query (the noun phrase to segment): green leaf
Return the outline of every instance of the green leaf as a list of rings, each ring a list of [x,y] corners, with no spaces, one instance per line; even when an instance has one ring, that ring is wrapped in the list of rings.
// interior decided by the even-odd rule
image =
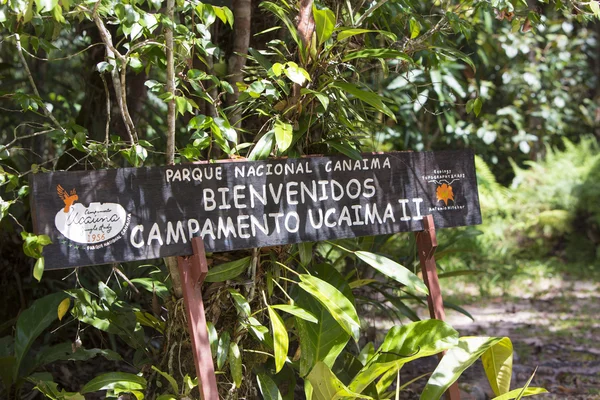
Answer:
[[[337,357],[342,351],[350,337],[341,327],[322,304],[310,294],[302,290],[298,290],[295,298],[296,304],[314,315],[319,320],[318,324],[310,323],[300,318],[296,318],[296,324],[302,350],[300,361],[300,376],[306,376],[318,361],[322,361],[331,368]],[[352,292],[343,276],[329,264],[319,264],[312,267],[311,273],[328,282],[339,289],[348,300],[354,302]]]
[[[522,392],[522,396],[531,396],[545,393],[549,393],[546,389],[537,387],[527,387],[523,393],[523,389],[524,388],[515,389],[500,396],[495,397],[491,400],[509,400],[516,399]]]
[[[16,358],[12,356],[5,356],[0,358],[0,377],[5,388],[11,387],[13,383],[13,376],[17,375],[15,374],[16,362]]]
[[[177,381],[171,375],[160,370],[152,364],[151,368],[165,378],[169,383],[174,392],[175,393],[179,393],[179,387]]]
[[[307,71],[303,68],[299,66],[294,62],[288,62],[284,70],[284,74],[293,82],[299,85],[303,85],[308,79],[310,82],[310,76]]]
[[[216,16],[225,24],[229,24],[231,28],[233,28],[234,18],[232,11],[227,7],[225,7],[213,6],[213,10]]]
[[[589,4],[591,10],[595,16],[595,17],[600,18],[600,5],[597,1],[593,0],[594,1],[590,1]]]
[[[35,264],[33,271],[33,277],[39,282],[40,282],[44,271],[45,265],[45,261],[44,257],[39,257],[41,258],[38,258]]]
[[[224,365],[226,360],[228,356],[231,339],[230,335],[228,331],[223,331],[219,339],[217,351],[217,367],[220,371]]]
[[[239,388],[241,386],[243,374],[242,371],[242,363],[240,351],[237,343],[231,342],[229,350],[229,360],[230,372],[235,384],[235,386]]]
[[[528,388],[532,381],[534,376],[537,371],[537,365],[536,367],[532,374],[524,386],[521,390],[519,394],[517,395],[516,400],[520,400],[525,394],[525,392]]]
[[[317,42],[320,46],[327,41],[331,36],[334,30],[336,21],[335,18],[335,14],[329,9],[318,9],[313,3],[313,16],[314,18],[317,36]]]
[[[301,88],[301,93],[302,95],[307,94],[311,94],[315,96],[319,101],[323,107],[324,110],[327,110],[329,105],[330,100],[328,96],[324,94],[310,89],[305,88]]]
[[[176,107],[179,114],[184,115],[188,108],[188,103],[186,98],[181,96],[175,96]]]
[[[283,321],[279,315],[272,307],[268,306],[268,310],[274,339],[274,353],[276,369],[276,373],[279,373],[285,364],[286,359],[289,346],[289,337]]]
[[[420,398],[424,400],[438,400],[446,390],[455,382],[465,369],[471,365],[486,351],[491,347],[497,344],[503,338],[489,337],[464,337],[459,340],[458,345],[450,349],[444,356],[436,368],[426,385],[422,393]]]
[[[250,265],[251,261],[251,257],[249,256],[241,259],[225,263],[212,268],[208,272],[205,281],[208,282],[223,282],[234,278],[238,276],[246,270],[247,270]]]
[[[52,11],[56,6],[58,4],[58,0],[35,0],[35,5],[36,3],[37,10],[39,13]]]
[[[298,249],[300,260],[301,265],[305,267],[310,263],[312,259],[313,243],[311,242],[303,242],[298,244]]]
[[[411,63],[413,62],[412,58],[405,53],[394,49],[384,48],[370,48],[366,49],[350,52],[343,57],[343,61],[346,62],[354,59],[365,58],[397,59],[402,59],[406,61]]]
[[[123,390],[127,391],[142,390],[146,389],[146,381],[144,378],[134,374],[122,372],[111,372],[109,373],[101,374],[85,384],[81,392],[82,394],[94,392],[102,390]]]
[[[301,274],[299,286],[304,290],[316,298],[329,312],[332,316],[349,335],[357,342],[359,338],[360,322],[354,304],[336,288],[330,284],[312,275]]]
[[[218,335],[215,327],[213,323],[208,321],[207,324],[208,336],[211,349],[211,353],[213,357],[215,357],[218,349]]]
[[[274,305],[270,307],[281,310],[309,322],[318,323],[317,318],[313,314],[306,310],[300,307],[293,305],[282,304],[278,305]]]
[[[282,122],[278,118],[275,122],[274,127],[276,142],[281,153],[285,152],[288,149],[292,142],[293,136],[293,128],[291,124]]]
[[[420,23],[413,17],[411,17],[409,22],[410,32],[410,39],[414,39],[419,36],[421,28]]]
[[[372,399],[372,397],[353,392],[341,382],[326,364],[322,362],[318,362],[310,373],[307,378],[314,390],[312,399],[317,400],[335,400],[348,398],[350,397],[354,399]]]
[[[79,393],[67,392],[63,389],[59,391],[58,384],[50,380],[43,380],[33,376],[28,378],[29,381],[36,385],[34,389],[38,390],[48,398],[55,400],[85,400],[84,396]]]
[[[247,159],[251,161],[262,160],[268,158],[270,154],[274,144],[274,130],[270,130],[261,137],[249,155]]]
[[[382,35],[388,38],[393,41],[397,41],[397,36],[391,32],[387,31],[379,30],[364,29],[356,28],[351,28],[349,29],[344,29],[340,30],[337,36],[337,41],[341,41],[355,35],[367,33],[377,33]]]
[[[59,305],[67,296],[66,294],[61,292],[48,295],[35,301],[31,306],[19,315],[15,328],[15,332],[14,353],[16,360],[14,372],[14,381],[19,375],[20,367],[32,344],[35,340],[51,323],[57,319],[57,309]]]
[[[352,146],[346,142],[340,142],[336,140],[327,140],[326,143],[341,153],[355,160],[362,160],[362,156],[360,152]]]
[[[408,269],[401,265],[383,256],[364,251],[357,251],[353,253],[363,261],[371,266],[383,274],[413,290],[419,291],[428,295],[429,292],[424,282]]]
[[[406,325],[392,327],[388,332],[383,342],[372,358],[367,360],[364,368],[359,372],[348,386],[352,390],[360,393],[381,375],[385,373],[394,373],[407,363],[416,359],[437,354],[454,346],[458,343],[458,333],[448,324],[438,320],[426,320],[411,323]],[[382,392],[386,388],[381,388]]]
[[[352,95],[361,101],[366,103],[370,105],[379,111],[383,113],[391,118],[396,122],[396,118],[394,114],[383,102],[382,97],[375,93],[371,91],[366,91],[361,89],[357,86],[350,83],[337,81],[333,83],[332,87],[336,87]]]
[[[479,96],[478,98],[476,98],[473,104],[473,110],[476,116],[477,116],[480,114],[483,104],[483,102]]]
[[[57,309],[57,316],[60,322],[62,319],[69,309],[70,305],[70,298],[67,297],[60,303]]]
[[[513,348],[511,340],[507,337],[503,337],[498,343],[487,350],[482,356],[482,361],[487,378],[493,391],[496,396],[509,392],[512,373],[513,357]]]
[[[255,376],[257,376],[257,380],[258,386],[264,400],[283,400],[280,392],[277,386],[270,376],[269,376],[264,373],[259,373]]]
[[[227,289],[234,301],[234,305],[237,310],[239,315],[243,317],[249,317],[251,313],[251,309],[247,299],[236,290],[234,289]]]

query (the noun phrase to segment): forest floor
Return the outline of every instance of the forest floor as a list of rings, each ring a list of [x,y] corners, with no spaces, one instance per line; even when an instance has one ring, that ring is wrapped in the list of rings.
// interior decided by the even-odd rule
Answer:
[[[512,388],[521,388],[537,368],[530,386],[546,388],[550,393],[532,397],[538,399],[600,399],[600,282],[573,278],[563,274],[555,274],[554,276],[520,280],[519,285],[512,285],[509,293],[480,297],[476,285],[467,283],[450,283],[447,288],[442,287],[445,298],[459,304],[473,316],[473,320],[453,310],[447,310],[447,321],[463,336],[473,335],[482,336],[508,336],[512,341],[514,349]],[[484,400],[494,398],[480,361],[478,361],[459,378],[462,400]],[[408,375],[401,378],[406,382],[411,378],[433,370],[438,360],[432,357],[413,366],[407,365],[402,371]],[[422,379],[421,384],[415,383],[413,393],[417,394],[426,379]],[[402,398],[414,398],[408,390]],[[427,318],[426,311],[420,317]]]

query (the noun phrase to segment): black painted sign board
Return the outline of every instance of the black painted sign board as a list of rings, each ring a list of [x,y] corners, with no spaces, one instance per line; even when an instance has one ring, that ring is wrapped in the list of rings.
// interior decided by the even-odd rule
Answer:
[[[473,225],[481,223],[473,153],[468,150],[433,152],[400,152],[365,155],[361,161],[341,156],[214,163],[88,171],[39,173],[31,176],[31,199],[35,233],[48,235],[53,242],[43,249],[46,268],[63,268],[192,254],[190,239],[195,236],[202,236],[207,253],[294,243],[422,230],[423,215],[432,214],[437,228]]]

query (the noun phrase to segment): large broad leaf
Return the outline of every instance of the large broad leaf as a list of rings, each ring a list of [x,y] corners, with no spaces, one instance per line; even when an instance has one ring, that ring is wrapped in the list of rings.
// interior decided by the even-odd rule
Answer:
[[[531,388],[527,387],[523,393],[523,388],[516,389],[494,398],[491,400],[509,400],[516,399],[520,395],[524,397],[527,396],[531,396],[539,394],[548,393],[547,389],[536,387]]]
[[[273,308],[269,306],[268,311],[273,333],[274,341],[274,353],[276,369],[277,374],[283,367],[287,358],[287,354],[289,346],[289,337],[283,321],[279,315]]]
[[[337,140],[327,140],[326,143],[341,153],[355,160],[362,160],[362,156],[360,152],[355,148],[345,141],[341,142]]]
[[[314,4],[313,6],[313,13],[315,24],[317,36],[317,42],[320,46],[327,41],[331,36],[334,30],[335,26],[335,14],[331,10],[327,9],[323,9],[319,10]]]
[[[243,376],[241,354],[238,345],[235,341],[230,344],[229,355],[229,360],[230,372],[235,384],[238,389],[241,385]]]
[[[274,127],[276,142],[278,146],[279,152],[283,152],[287,150],[290,146],[292,142],[293,136],[293,128],[291,124],[283,122],[278,119],[275,122]]]
[[[405,267],[383,256],[364,251],[357,251],[353,253],[359,258],[383,274],[389,277],[411,289],[427,294],[429,293],[427,287],[421,279]]]
[[[270,130],[261,137],[249,155],[247,159],[253,161],[257,160],[261,160],[266,159],[269,155],[273,147],[274,141],[274,131]]]
[[[293,305],[282,304],[280,305],[274,305],[270,307],[280,310],[291,314],[306,321],[314,323],[318,323],[317,318],[313,314],[306,310],[300,307]]]
[[[345,82],[340,82],[338,81],[333,84],[333,86],[343,90],[348,93],[352,95],[358,99],[370,105],[379,111],[383,113],[391,118],[396,122],[396,118],[394,114],[383,102],[382,97],[375,93],[371,91],[362,90],[361,88],[353,84]]]
[[[60,360],[79,361],[86,361],[97,356],[102,356],[108,360],[114,361],[118,361],[122,360],[121,356],[117,353],[109,349],[87,349],[79,348],[73,353],[72,342],[64,342],[59,344],[43,348],[36,355],[34,365],[32,369]]]
[[[354,304],[347,299],[341,292],[332,285],[323,280],[311,275],[301,274],[299,286],[312,295],[324,306],[343,329],[357,341],[359,338],[360,322]]]
[[[483,366],[491,387],[497,397],[510,391],[510,385],[512,373],[513,357],[513,348],[511,340],[507,337],[505,337],[496,344],[487,350],[482,356],[482,360]]]
[[[313,394],[312,398],[315,400],[336,400],[350,397],[356,399],[373,399],[369,396],[364,396],[357,393],[353,392],[341,382],[326,364],[322,362],[318,362],[310,373],[307,378],[313,388]]]
[[[355,376],[349,386],[351,390],[359,393],[382,374],[395,372],[408,362],[423,357],[434,355],[453,347],[458,343],[458,333],[450,325],[438,320],[426,320],[408,324],[403,326],[396,326],[389,330],[384,341],[373,357],[366,361],[365,367]],[[379,392],[387,388],[378,388]]]
[[[496,337],[464,337],[459,340],[458,345],[449,350],[444,356],[433,373],[422,393],[420,398],[424,400],[438,400],[446,390],[456,381],[463,371],[475,362],[482,354],[502,340],[502,338]]]
[[[377,33],[382,35],[394,41],[398,40],[397,39],[396,35],[391,32],[387,31],[379,30],[375,30],[356,28],[351,28],[349,29],[344,29],[340,30],[337,36],[337,41],[341,41],[352,36],[365,33]]]
[[[222,282],[227,280],[232,279],[238,276],[250,266],[251,256],[219,265],[210,269],[209,270],[205,279],[206,282]]]
[[[310,294],[302,290],[296,290],[295,299],[297,305],[308,311],[318,319],[319,323],[315,324],[296,317],[296,323],[300,340],[301,351],[300,366],[300,376],[306,376],[318,361],[322,361],[330,367],[332,367],[337,357],[344,348],[350,337],[325,308]],[[349,301],[354,302],[352,292],[346,281],[331,265],[321,264],[313,267],[311,273],[337,287]]]
[[[264,400],[282,400],[281,394],[277,386],[271,377],[270,377],[264,373],[257,373],[257,380],[258,386]]]
[[[58,384],[52,381],[39,379],[35,377],[31,377],[27,379],[37,386],[33,388],[44,394],[48,398],[52,399],[75,400],[85,400],[84,396],[78,393],[69,392],[65,392],[64,389],[58,390]]]
[[[13,378],[17,378],[21,364],[23,360],[35,339],[54,321],[58,318],[57,311],[59,304],[68,296],[62,292],[49,295],[37,300],[26,310],[19,315],[16,325],[16,329],[14,345],[14,354],[16,361]]]
[[[395,59],[403,59],[406,61],[412,62],[413,61],[407,54],[397,50],[385,48],[372,48],[370,49],[365,49],[348,53],[343,59],[344,62],[359,58],[372,58]]]
[[[131,391],[142,390],[146,389],[146,380],[139,376],[130,373],[118,372],[113,372],[100,375],[88,382],[81,391],[82,394],[94,392],[102,390],[127,390]]]

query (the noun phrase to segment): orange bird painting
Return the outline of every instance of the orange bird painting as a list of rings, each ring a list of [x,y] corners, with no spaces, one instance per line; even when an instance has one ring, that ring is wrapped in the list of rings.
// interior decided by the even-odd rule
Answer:
[[[454,201],[454,195],[453,191],[452,186],[449,185],[445,183],[437,187],[436,193],[437,197],[437,201],[443,201],[447,207],[448,204],[449,199],[450,200]]]
[[[70,208],[74,202],[78,200],[78,197],[75,190],[73,188],[69,194],[60,184],[58,185],[57,186],[57,192],[59,196],[63,200],[65,204],[64,211],[66,213],[68,213]]]

